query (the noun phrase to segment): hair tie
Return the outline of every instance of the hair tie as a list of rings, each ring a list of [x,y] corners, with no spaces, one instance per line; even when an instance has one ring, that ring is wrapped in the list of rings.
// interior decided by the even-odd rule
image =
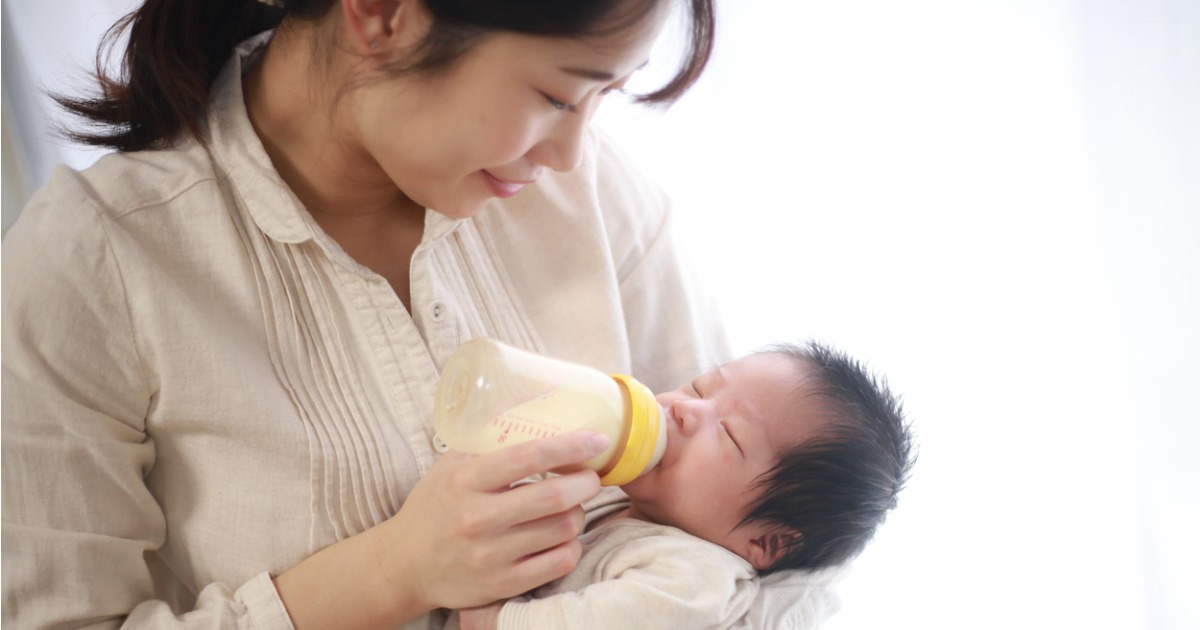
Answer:
[[[256,0],[260,3],[275,8],[284,9],[285,0]]]

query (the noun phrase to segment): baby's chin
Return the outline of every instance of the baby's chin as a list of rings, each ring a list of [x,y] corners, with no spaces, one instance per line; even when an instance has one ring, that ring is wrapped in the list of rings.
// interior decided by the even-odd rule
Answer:
[[[636,501],[648,498],[648,494],[654,484],[654,477],[656,477],[658,471],[658,467],[656,467],[626,484],[621,486],[622,491],[632,499],[630,500]]]
[[[663,491],[656,478],[659,471],[657,468],[620,487],[629,498],[631,516],[645,520],[667,525],[678,526],[671,517],[670,498],[663,496]]]

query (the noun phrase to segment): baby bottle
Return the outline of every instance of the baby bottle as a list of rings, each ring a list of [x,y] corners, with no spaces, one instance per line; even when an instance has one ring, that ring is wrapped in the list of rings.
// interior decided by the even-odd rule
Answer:
[[[656,466],[664,453],[667,439],[665,416],[649,389],[628,375],[609,375],[588,367],[523,351],[490,339],[472,339],[453,351],[437,386],[434,411],[434,427],[438,437],[451,448],[480,455],[510,445],[585,428],[608,435],[611,442],[605,451],[581,465],[599,473],[602,485],[624,485]]]

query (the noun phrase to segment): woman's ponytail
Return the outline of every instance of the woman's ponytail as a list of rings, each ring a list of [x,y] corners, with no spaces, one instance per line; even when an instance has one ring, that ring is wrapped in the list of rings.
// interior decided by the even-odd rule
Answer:
[[[81,143],[127,151],[168,147],[184,129],[201,139],[200,124],[207,106],[211,85],[236,45],[252,35],[277,26],[284,16],[284,11],[255,0],[146,0],[142,6],[115,24],[105,36],[96,62],[100,91],[95,97],[53,96],[59,104],[85,121],[86,129],[63,131],[68,138]],[[128,42],[117,78],[106,74],[103,62],[108,52],[117,42],[122,32],[128,32]]]
[[[201,126],[213,82],[235,46],[246,38],[279,25],[286,14],[289,20],[317,22],[329,14],[337,0],[273,0],[270,6],[261,0],[145,0],[142,6],[109,29],[96,62],[101,94],[92,98],[55,95],[56,102],[88,123],[86,130],[65,130],[64,135],[77,142],[127,151],[168,147],[185,129],[203,142]],[[549,37],[583,37],[607,35],[645,16],[654,7],[666,0],[554,0],[422,0],[433,19],[429,29],[414,58],[407,57],[382,67],[396,74],[412,71],[434,72],[449,66],[488,32],[510,32]],[[635,99],[643,104],[668,104],[678,99],[698,78],[712,53],[714,32],[714,0],[691,0],[683,3],[690,13],[690,40],[683,67],[665,87]],[[108,76],[102,67],[107,52],[127,30],[129,39],[118,78]]]

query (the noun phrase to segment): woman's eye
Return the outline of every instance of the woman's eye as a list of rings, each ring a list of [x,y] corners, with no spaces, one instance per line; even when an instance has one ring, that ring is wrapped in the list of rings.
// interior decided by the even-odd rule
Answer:
[[[545,98],[554,109],[561,111],[573,110],[574,106],[554,98],[546,94],[542,94]]]
[[[624,94],[626,85],[630,81],[631,77],[627,77],[623,79],[603,88],[600,92],[601,95],[606,95],[613,92]]]

